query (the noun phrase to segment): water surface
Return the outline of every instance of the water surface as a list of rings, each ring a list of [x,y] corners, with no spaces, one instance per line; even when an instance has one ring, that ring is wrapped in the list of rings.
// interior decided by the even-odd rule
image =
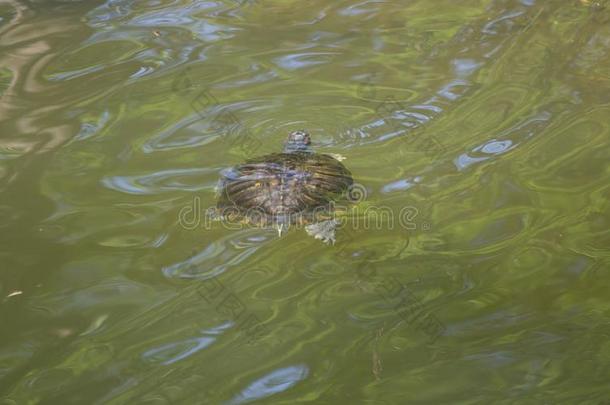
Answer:
[[[488,0],[383,2],[379,1],[183,1],[179,0],[35,1],[0,1],[0,396],[3,404],[74,404],[409,403],[604,403],[610,399],[609,287],[610,251],[610,4],[603,1]],[[333,246],[327,246],[295,229],[279,239],[275,230],[227,227],[206,221],[205,210],[214,204],[214,187],[221,172],[249,157],[277,151],[289,130],[308,129],[319,152],[342,154],[361,189],[359,208],[350,213]],[[368,207],[391,213],[378,223],[361,215]]]

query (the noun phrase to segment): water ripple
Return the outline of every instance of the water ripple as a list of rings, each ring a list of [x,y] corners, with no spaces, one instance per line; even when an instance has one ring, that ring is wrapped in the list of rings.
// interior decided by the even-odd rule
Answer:
[[[162,270],[163,274],[169,278],[205,280],[219,275],[223,273],[229,268],[234,267],[243,262],[255,253],[269,241],[276,234],[275,230],[246,229],[212,242],[206,247],[198,253],[182,261],[166,266]]]
[[[170,365],[186,358],[211,345],[217,339],[210,337],[201,337],[184,340],[179,342],[171,343],[146,351],[142,356],[148,361],[160,363],[164,365]]]
[[[229,404],[241,404],[268,397],[275,394],[288,390],[307,377],[309,373],[309,368],[305,365],[301,364],[287,367],[275,370],[253,382],[230,401]]]
[[[329,57],[332,55],[337,55],[337,53],[333,53],[327,52],[324,53],[320,52],[315,53],[311,52],[309,53],[304,53],[288,55],[276,58],[275,60],[277,64],[285,69],[292,70],[301,69],[307,67],[318,65],[330,62],[332,59]]]
[[[198,169],[178,169],[161,171],[146,175],[134,176],[119,176],[109,177],[102,179],[102,184],[111,189],[125,193],[131,194],[148,195],[158,194],[164,192],[171,192],[176,190],[197,191],[211,189],[213,185],[202,183],[198,177],[211,173],[216,171],[210,168],[202,168]],[[188,179],[189,182],[183,181]]]

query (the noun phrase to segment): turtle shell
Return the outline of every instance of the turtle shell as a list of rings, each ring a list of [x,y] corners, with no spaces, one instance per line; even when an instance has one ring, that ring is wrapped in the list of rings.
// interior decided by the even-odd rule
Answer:
[[[320,213],[329,213],[332,208],[332,203],[340,198],[349,188],[353,182],[351,174],[341,162],[331,156],[313,153],[296,153],[274,153],[249,160],[223,173],[218,189],[219,193],[217,207],[226,218],[240,220],[261,226],[269,225],[273,223],[310,223],[318,221]]]

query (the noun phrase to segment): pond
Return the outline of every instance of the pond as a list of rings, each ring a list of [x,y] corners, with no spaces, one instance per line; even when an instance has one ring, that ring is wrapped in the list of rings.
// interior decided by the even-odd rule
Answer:
[[[5,0],[0,5],[0,404],[260,404],[551,403],[600,404],[610,400],[610,300],[610,2],[587,0],[340,1],[174,0],[41,1]],[[218,179],[226,170],[250,158],[280,151],[288,132],[308,130],[316,152],[341,155],[356,184],[356,201],[346,211],[333,244],[324,244],[296,226],[279,236],[275,229],[223,223],[211,217]]]

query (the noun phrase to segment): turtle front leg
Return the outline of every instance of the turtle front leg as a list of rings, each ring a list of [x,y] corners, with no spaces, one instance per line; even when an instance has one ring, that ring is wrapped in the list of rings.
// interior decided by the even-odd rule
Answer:
[[[339,222],[334,219],[311,224],[306,226],[305,229],[308,235],[312,236],[316,239],[321,239],[324,243],[328,244],[330,242],[335,243],[335,230]]]

